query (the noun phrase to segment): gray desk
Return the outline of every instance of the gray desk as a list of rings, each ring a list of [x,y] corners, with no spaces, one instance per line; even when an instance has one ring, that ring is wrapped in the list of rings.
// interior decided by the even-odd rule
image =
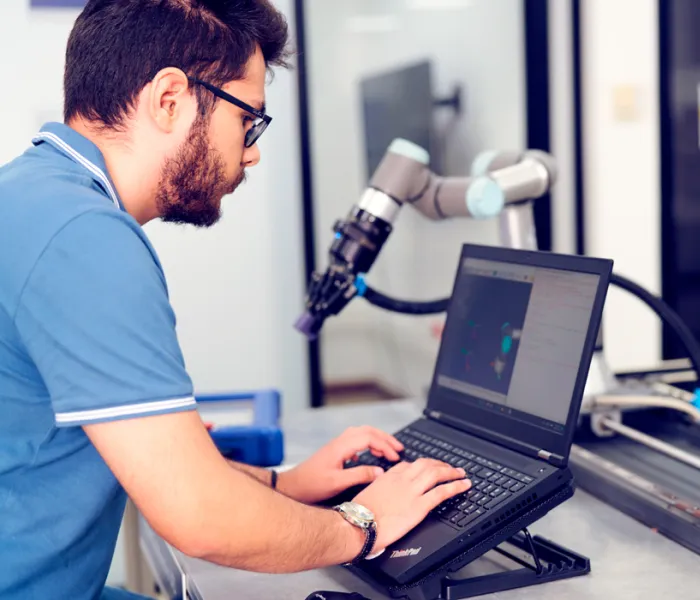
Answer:
[[[484,597],[501,600],[586,600],[590,599],[649,600],[680,598],[687,600],[700,598],[700,558],[580,490],[574,497],[556,509],[531,528],[533,533],[538,533],[589,557],[592,562],[592,573],[582,577]],[[377,600],[383,597],[357,580],[340,568],[289,575],[260,575],[224,568],[189,558],[167,546],[146,527],[141,526],[141,543],[162,582],[168,580],[171,587],[185,581],[189,595],[196,600],[277,599],[303,600],[315,590],[353,590]],[[286,452],[289,463],[299,462],[350,425],[371,424],[392,433],[420,414],[420,404],[409,401],[403,402],[348,406],[292,415],[285,419]],[[472,565],[472,569],[489,569],[489,561],[484,557]]]

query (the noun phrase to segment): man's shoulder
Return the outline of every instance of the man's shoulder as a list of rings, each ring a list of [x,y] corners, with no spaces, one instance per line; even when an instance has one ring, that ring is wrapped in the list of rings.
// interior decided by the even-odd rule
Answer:
[[[48,161],[30,151],[0,169],[0,305],[10,306],[37,262],[56,239],[60,239],[63,248],[73,244],[77,252],[96,252],[109,248],[110,254],[118,255],[123,247],[146,251],[157,263],[157,258],[147,238],[136,221],[113,203],[79,167],[73,168],[70,161],[60,162]],[[95,247],[95,239],[101,247]]]
[[[117,208],[98,187],[93,179],[80,166],[65,158],[52,156],[41,152],[36,148],[31,148],[14,160],[0,168],[0,217],[0,227],[9,222],[14,225],[36,225],[45,222],[62,224],[87,210],[105,208],[112,209]]]

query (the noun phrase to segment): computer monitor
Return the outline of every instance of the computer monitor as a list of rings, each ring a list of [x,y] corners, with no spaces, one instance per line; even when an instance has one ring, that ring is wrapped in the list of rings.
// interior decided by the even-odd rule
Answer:
[[[435,152],[433,136],[433,116],[434,106],[431,62],[426,60],[363,78],[360,82],[360,86],[366,155],[367,181],[371,178],[392,141],[397,138],[403,138],[413,142],[429,151],[431,155],[431,168],[437,173],[441,172]]]
[[[498,437],[516,439],[535,447],[567,455],[576,421],[599,325],[596,308],[604,300],[612,264],[609,260],[499,248],[466,245],[459,265],[437,362],[428,407]]]

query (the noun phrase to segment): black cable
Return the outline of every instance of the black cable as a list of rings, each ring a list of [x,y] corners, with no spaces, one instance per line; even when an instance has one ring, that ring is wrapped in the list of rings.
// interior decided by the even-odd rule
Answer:
[[[450,299],[444,299],[433,301],[402,301],[385,295],[367,286],[362,297],[375,306],[394,312],[412,315],[425,315],[438,314],[446,311]]]
[[[700,345],[692,332],[675,311],[659,297],[653,294],[634,282],[620,275],[613,273],[609,282],[634,295],[655,312],[671,329],[678,337],[683,344],[698,378],[700,378]],[[367,301],[376,306],[394,312],[413,315],[425,315],[438,314],[446,311],[449,303],[449,298],[432,301],[402,301],[385,295],[367,286],[363,295]]]
[[[629,292],[641,300],[659,316],[671,329],[678,337],[684,346],[689,358],[696,373],[696,377],[700,377],[700,345],[692,332],[678,314],[663,300],[632,281],[620,275],[613,273],[611,277],[611,283]]]

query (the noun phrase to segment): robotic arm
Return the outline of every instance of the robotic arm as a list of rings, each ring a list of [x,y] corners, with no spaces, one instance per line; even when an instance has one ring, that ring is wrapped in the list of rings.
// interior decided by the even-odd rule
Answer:
[[[428,167],[429,156],[422,148],[404,140],[396,140],[389,148],[373,176],[358,206],[378,218],[386,218],[390,224],[403,204],[410,204],[426,216],[435,220],[456,217],[489,218],[499,215],[505,204],[539,197],[545,193],[556,176],[556,169],[553,158],[543,152],[538,151],[490,153],[483,154],[475,161],[471,177],[437,177]]]
[[[296,328],[310,339],[314,339],[327,317],[337,314],[363,289],[362,277],[372,266],[392,230],[393,224],[403,205],[409,204],[429,218],[436,220],[458,217],[485,219],[503,214],[501,230],[502,240],[506,246],[536,248],[534,224],[530,205],[526,201],[545,195],[556,178],[556,165],[551,155],[538,151],[486,153],[479,156],[472,166],[472,177],[439,177],[428,168],[429,155],[422,147],[398,138],[390,146],[358,204],[353,207],[346,219],[337,221],[334,228],[335,238],[329,252],[329,266],[324,274],[314,273],[309,287],[305,313],[297,321]]]

